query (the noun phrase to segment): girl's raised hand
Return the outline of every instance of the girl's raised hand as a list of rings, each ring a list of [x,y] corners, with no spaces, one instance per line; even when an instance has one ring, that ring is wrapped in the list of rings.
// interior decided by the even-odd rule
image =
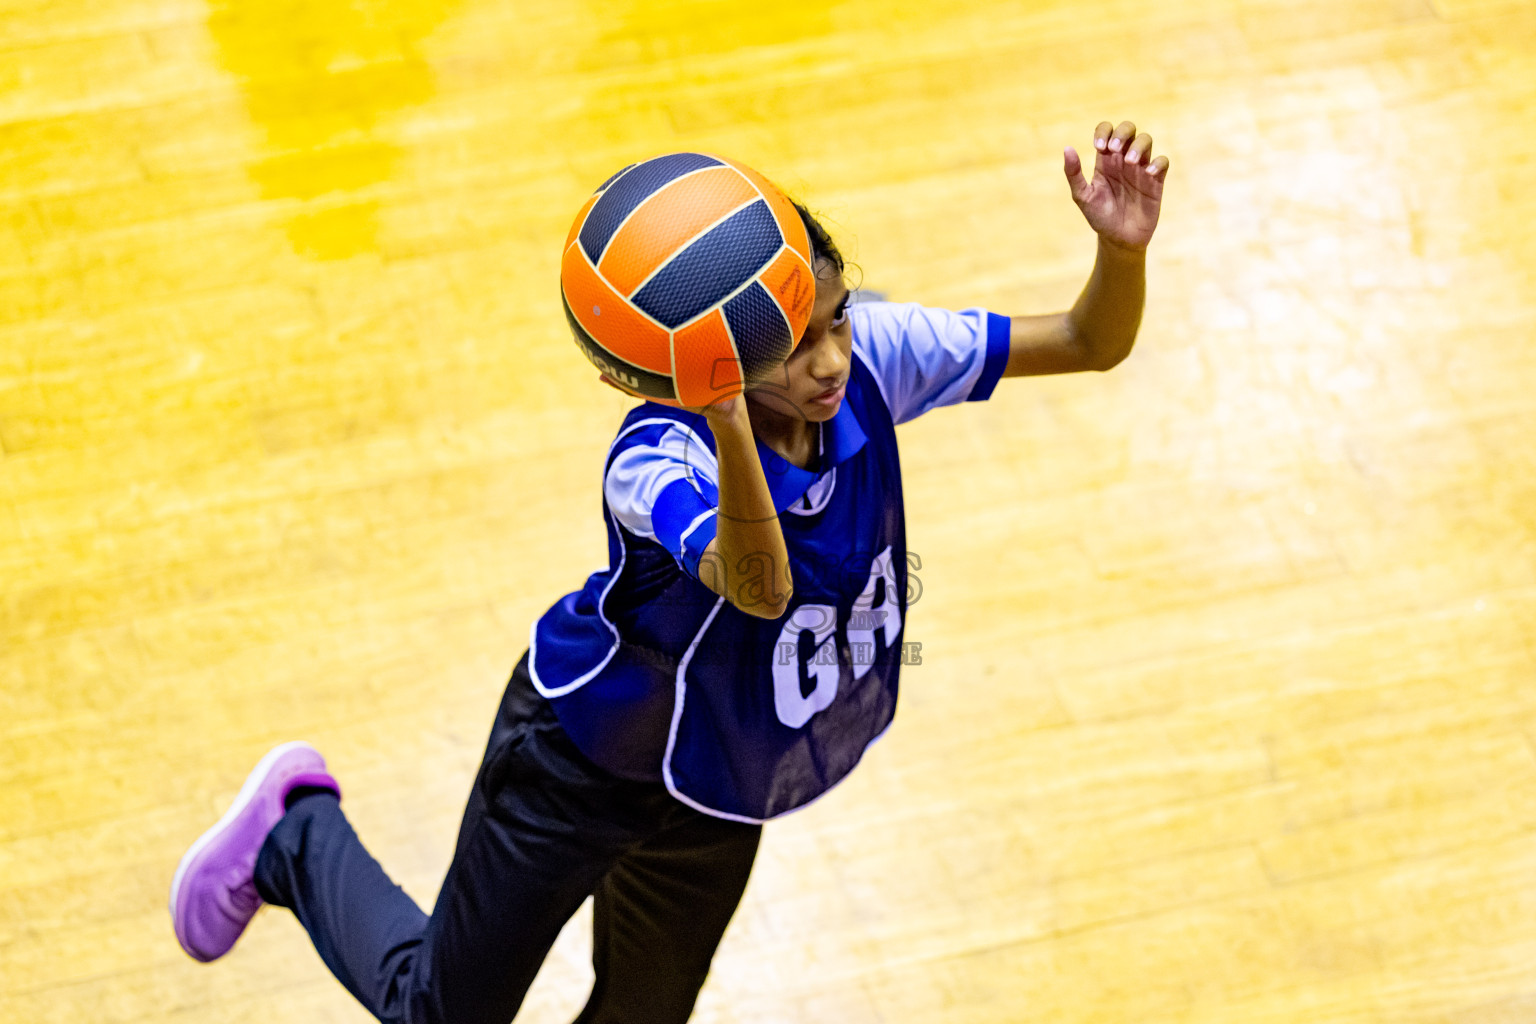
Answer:
[[[704,415],[714,425],[746,425],[746,429],[750,430],[750,425],[747,415],[744,395],[740,393],[703,407],[683,407],[688,411]],[[645,396],[632,392],[604,373],[599,373],[600,381],[630,397],[645,400]]]
[[[1169,162],[1166,156],[1151,157],[1152,137],[1146,133],[1137,134],[1135,123],[1124,121],[1116,128],[1106,121],[1100,123],[1095,132],[1095,165],[1091,182],[1085,178],[1080,158],[1075,149],[1067,147],[1064,154],[1064,168],[1073,198],[1091,227],[1107,242],[1121,248],[1140,252],[1147,248],[1157,223]]]

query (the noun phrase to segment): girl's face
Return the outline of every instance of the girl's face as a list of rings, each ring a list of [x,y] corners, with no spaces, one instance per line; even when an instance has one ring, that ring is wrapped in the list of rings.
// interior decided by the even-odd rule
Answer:
[[[810,422],[821,422],[831,419],[840,408],[851,369],[852,331],[847,309],[850,293],[834,266],[825,261],[818,261],[816,298],[806,331],[780,371],[747,391],[747,399],[780,415],[794,416]]]

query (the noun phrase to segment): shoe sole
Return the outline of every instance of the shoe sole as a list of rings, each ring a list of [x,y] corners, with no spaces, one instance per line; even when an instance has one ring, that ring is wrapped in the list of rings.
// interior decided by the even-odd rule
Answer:
[[[292,741],[275,747],[265,755],[251,772],[235,800],[223,816],[194,842],[180,860],[172,882],[169,907],[178,940],[184,950],[197,959],[203,959],[191,950],[181,930],[181,916],[178,911],[180,890],[184,878],[202,853],[248,806],[278,761],[289,752],[300,749],[310,750],[319,756],[311,744],[303,741]]]

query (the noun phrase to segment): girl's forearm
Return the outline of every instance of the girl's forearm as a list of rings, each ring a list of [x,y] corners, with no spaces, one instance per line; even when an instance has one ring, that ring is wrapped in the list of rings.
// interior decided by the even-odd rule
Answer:
[[[1132,350],[1141,319],[1145,300],[1145,252],[1125,248],[1100,239],[1095,264],[1088,283],[1067,317],[1068,327],[1078,344],[1089,353],[1089,364],[1092,369],[1107,370],[1121,362]]]
[[[716,580],[705,579],[706,584],[746,613],[765,618],[776,618],[784,613],[792,593],[786,545],[757,451],[750,425],[743,408],[739,417],[709,421],[715,436],[719,475],[719,497],[714,557],[709,560]]]

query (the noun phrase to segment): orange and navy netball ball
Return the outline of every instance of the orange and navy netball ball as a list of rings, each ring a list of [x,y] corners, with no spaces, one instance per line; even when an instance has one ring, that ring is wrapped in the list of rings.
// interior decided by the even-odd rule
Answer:
[[[806,328],[816,293],[809,238],[794,206],[781,191],[752,169],[729,159],[694,153],[674,153],[630,165],[605,182],[582,207],[567,238],[561,265],[561,289],[566,315],[578,346],[597,368],[634,395],[670,405],[704,406],[734,395],[777,370]]]

